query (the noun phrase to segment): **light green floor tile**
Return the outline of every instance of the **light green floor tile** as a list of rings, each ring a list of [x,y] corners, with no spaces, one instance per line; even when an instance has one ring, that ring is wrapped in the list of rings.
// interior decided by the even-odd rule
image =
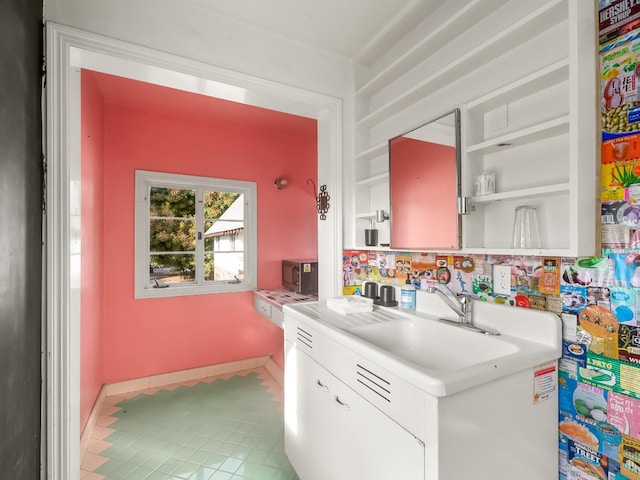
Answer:
[[[137,467],[135,464],[130,464],[132,463],[125,462],[111,473],[116,478],[121,478],[123,479],[128,477]]]
[[[157,471],[153,471],[145,480],[166,480],[168,476],[168,475],[162,472]]]
[[[134,469],[130,474],[125,477],[125,480],[143,480],[147,479],[150,474],[153,473],[153,470],[142,466]]]
[[[205,450],[210,452],[214,452],[222,445],[222,441],[218,440],[214,438],[211,438],[206,440],[204,444],[200,447],[201,450]]]
[[[169,457],[163,454],[157,453],[150,458],[142,465],[154,471],[160,467]]]
[[[220,466],[219,470],[220,470],[231,473],[235,473],[242,464],[243,462],[242,460],[231,457],[230,457]]]
[[[159,466],[158,469],[160,471],[169,474],[173,473],[182,463],[185,463],[183,461],[175,458],[169,458],[169,459]]]
[[[110,426],[116,431],[105,439],[113,444],[101,453],[110,459],[95,471],[110,478],[133,480],[145,478],[149,480],[168,479],[193,480],[297,480],[296,476],[284,454],[283,425],[283,412],[256,374],[252,373],[245,376],[237,375],[227,379],[218,379],[210,383],[203,382],[191,387],[180,387],[172,391],[161,390],[151,395],[141,395],[119,402],[120,410],[114,415],[119,419]]]
[[[213,475],[209,480],[228,480],[232,478],[232,474],[231,474],[227,472],[220,471],[216,471]]]
[[[216,469],[210,467],[200,466],[189,478],[189,480],[208,480],[216,471]]]
[[[203,465],[209,466],[217,469],[227,460],[228,456],[217,453],[212,453],[203,463]]]
[[[218,453],[222,454],[226,456],[231,456],[235,450],[236,446],[235,444],[224,442],[226,443],[222,443],[220,447],[216,450],[216,453]]]
[[[108,475],[114,472],[118,468],[122,466],[126,462],[113,458],[108,461],[104,463],[95,470],[96,473],[103,475]]]
[[[188,462],[184,462],[176,468],[176,469],[172,474],[181,478],[187,479],[193,475],[202,466],[192,463]]]
[[[197,450],[192,456],[187,459],[190,462],[198,464],[204,464],[205,462],[208,458],[210,454],[208,451],[204,450]]]

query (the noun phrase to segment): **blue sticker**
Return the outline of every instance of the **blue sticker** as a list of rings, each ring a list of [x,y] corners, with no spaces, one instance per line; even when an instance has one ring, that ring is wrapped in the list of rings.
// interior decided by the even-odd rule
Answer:
[[[640,121],[640,106],[636,106],[628,109],[627,115],[629,124],[636,123]]]

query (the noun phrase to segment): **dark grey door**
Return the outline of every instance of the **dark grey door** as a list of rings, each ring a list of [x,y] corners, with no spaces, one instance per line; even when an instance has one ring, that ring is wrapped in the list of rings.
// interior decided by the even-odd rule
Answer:
[[[0,477],[15,480],[34,480],[40,477],[41,385],[42,232],[41,183],[42,174],[41,95],[42,35],[42,0],[0,0]]]

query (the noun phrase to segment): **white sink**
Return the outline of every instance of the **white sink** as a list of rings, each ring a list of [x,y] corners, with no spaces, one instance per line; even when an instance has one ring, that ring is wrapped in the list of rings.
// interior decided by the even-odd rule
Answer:
[[[371,325],[348,327],[343,330],[353,335],[415,365],[431,370],[452,371],[509,355],[518,351],[519,347],[515,344],[498,336],[491,336],[431,320],[418,318],[414,319],[400,319]]]
[[[442,317],[451,316],[451,310],[435,295],[418,291],[418,309],[416,313],[408,313],[395,308],[375,307],[371,313],[341,314],[329,309],[324,301],[286,306],[286,312],[343,346],[375,363],[434,396],[447,396],[559,358],[561,353],[561,323],[559,317],[553,313],[473,301],[477,326],[499,331],[500,335],[488,335],[439,321]]]

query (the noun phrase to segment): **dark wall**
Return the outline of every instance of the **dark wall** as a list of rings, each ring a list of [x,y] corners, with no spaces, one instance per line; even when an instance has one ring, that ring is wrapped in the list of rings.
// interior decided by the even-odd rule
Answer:
[[[41,363],[42,248],[41,169],[42,136],[41,128],[42,0],[0,0],[0,477],[15,480],[34,480],[40,477]]]

